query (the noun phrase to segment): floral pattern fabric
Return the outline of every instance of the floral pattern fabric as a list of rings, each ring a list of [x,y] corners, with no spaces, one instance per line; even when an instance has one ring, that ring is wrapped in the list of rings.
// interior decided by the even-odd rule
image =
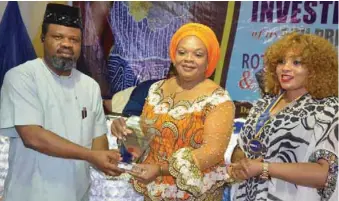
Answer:
[[[207,116],[210,112],[220,104],[231,100],[227,92],[221,88],[217,88],[210,96],[201,96],[193,101],[180,101],[174,104],[172,97],[164,97],[161,87],[164,81],[159,81],[151,86],[141,118],[145,121],[143,127],[144,132],[154,132],[156,135],[151,144],[149,154],[143,163],[150,164],[164,164],[169,165],[169,170],[172,176],[165,176],[159,177],[148,185],[144,185],[133,179],[135,189],[146,196],[146,200],[192,200],[196,201],[201,200],[221,200],[223,189],[224,179],[226,172],[226,168],[223,161],[203,171],[199,170],[192,157],[192,151],[201,147],[203,143],[204,127],[204,123]]]

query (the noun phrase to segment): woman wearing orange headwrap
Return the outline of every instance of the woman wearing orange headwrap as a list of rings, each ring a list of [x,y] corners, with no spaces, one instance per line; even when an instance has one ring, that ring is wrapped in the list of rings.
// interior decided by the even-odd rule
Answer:
[[[219,43],[213,31],[208,27],[204,25],[196,23],[191,23],[184,25],[178,30],[177,31],[172,38],[170,45],[170,57],[173,63],[174,63],[176,55],[177,48],[180,41],[184,38],[188,36],[194,36],[200,39],[203,43],[207,50],[207,55],[208,63],[207,67],[205,71],[205,76],[206,78],[210,77],[213,73],[214,71],[220,56],[220,52]]]
[[[194,23],[190,23],[183,26],[173,35],[170,45],[170,56],[178,74],[174,77],[154,83],[151,87],[141,116],[142,122],[142,128],[144,132],[155,132],[156,136],[150,146],[150,151],[144,162],[138,166],[144,170],[142,173],[136,172],[129,172],[134,176],[133,183],[137,191],[144,194],[146,200],[221,200],[226,170],[223,164],[223,156],[231,135],[234,115],[234,106],[227,92],[208,78],[214,71],[220,54],[219,43],[213,31],[205,25]],[[130,132],[125,126],[125,122],[121,119],[112,123],[112,134],[119,138]]]

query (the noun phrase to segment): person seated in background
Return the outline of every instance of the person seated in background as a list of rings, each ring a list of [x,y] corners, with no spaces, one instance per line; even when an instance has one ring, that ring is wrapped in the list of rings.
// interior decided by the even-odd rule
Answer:
[[[233,160],[228,169],[231,177],[240,183],[233,186],[233,201],[261,200],[304,201],[338,200],[338,194],[337,182],[338,172],[338,53],[335,47],[325,39],[315,35],[307,34],[289,33],[271,45],[266,51],[264,57],[265,69],[264,73],[265,89],[266,95],[254,104],[240,133],[238,141],[239,146],[233,155],[244,158],[240,160]]]
[[[161,80],[149,80],[144,82],[143,82],[136,86],[130,87],[117,93],[109,100],[104,100],[103,103],[107,114],[111,113],[121,115],[125,117],[134,116],[132,115],[139,116],[140,116],[142,112],[143,107],[150,88],[152,84]],[[171,63],[168,74],[166,78],[170,78],[176,75],[176,71],[175,67]]]
[[[219,43],[213,31],[207,26],[196,23],[188,23],[179,28],[173,36],[170,43],[170,57],[177,71],[177,76],[154,83],[150,88],[141,116],[141,125],[143,132],[155,132],[156,134],[150,145],[149,153],[144,161],[136,166],[145,171],[139,172],[130,172],[134,177],[133,182],[135,189],[144,195],[146,200],[221,200],[225,182],[223,176],[226,172],[223,156],[231,136],[233,128],[233,121],[235,110],[234,105],[227,92],[209,78],[214,71],[220,55]],[[132,131],[126,129],[125,119],[121,118],[113,121],[111,129],[113,135],[121,138]]]
[[[108,114],[110,114],[122,115],[122,113],[125,107],[131,96],[131,94],[136,87],[137,86],[133,86],[125,89],[114,94],[111,99],[103,99],[103,104],[106,116]]]

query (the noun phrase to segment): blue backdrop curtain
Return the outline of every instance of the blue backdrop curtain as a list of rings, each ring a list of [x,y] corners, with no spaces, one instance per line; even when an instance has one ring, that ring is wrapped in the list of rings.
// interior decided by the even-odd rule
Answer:
[[[0,24],[0,87],[2,86],[3,80],[6,72],[10,69],[25,62],[36,58],[36,54],[28,34],[20,13],[18,2],[14,1],[9,1],[8,3]]]

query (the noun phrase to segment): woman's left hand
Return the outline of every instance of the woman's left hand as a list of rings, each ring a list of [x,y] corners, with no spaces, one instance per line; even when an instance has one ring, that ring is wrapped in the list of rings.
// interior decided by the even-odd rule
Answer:
[[[254,159],[249,159],[245,158],[236,163],[232,164],[232,175],[235,179],[242,180],[246,180],[252,177],[259,176],[262,172],[262,158]]]
[[[129,175],[130,173],[134,178],[142,183],[147,184],[153,181],[159,176],[160,176],[160,167],[159,165],[151,164],[139,164],[135,165],[137,169],[142,170],[140,171],[128,171]]]

